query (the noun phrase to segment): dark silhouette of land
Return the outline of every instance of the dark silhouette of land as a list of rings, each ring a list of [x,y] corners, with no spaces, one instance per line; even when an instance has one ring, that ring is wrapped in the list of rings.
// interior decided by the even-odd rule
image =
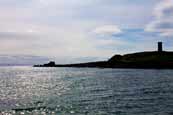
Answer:
[[[89,67],[106,68],[141,68],[145,69],[149,68],[158,69],[173,69],[173,52],[169,52],[165,51],[162,50],[162,42],[158,42],[158,51],[141,52],[129,54],[123,55],[115,55],[108,60],[107,61],[103,61],[91,62],[86,63],[70,64],[54,64],[56,63],[52,61],[47,64],[40,65],[36,65],[33,67]]]

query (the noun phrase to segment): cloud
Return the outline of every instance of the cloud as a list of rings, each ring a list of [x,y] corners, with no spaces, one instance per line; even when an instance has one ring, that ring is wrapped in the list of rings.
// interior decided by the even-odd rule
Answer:
[[[81,58],[89,57],[88,60],[99,59],[96,57],[106,58],[104,57],[109,57],[115,53],[126,53],[130,50],[129,45],[135,47],[134,49],[138,49],[140,46],[136,48],[134,44],[135,44],[137,39],[146,35],[137,36],[136,32],[129,34],[126,33],[123,28],[137,28],[142,26],[150,20],[150,16],[152,7],[158,0],[141,0],[143,1],[136,0],[132,1],[126,0],[88,0],[84,1],[78,0],[14,0],[0,0],[0,54],[11,55],[33,55],[40,56],[57,59],[57,62],[65,62],[65,60],[70,60],[70,61]],[[121,36],[119,35],[124,34]]]
[[[97,27],[94,31],[94,33],[101,35],[111,35],[120,34],[122,32],[120,28],[119,28],[115,25],[103,25],[105,26]]]
[[[1,54],[22,55],[20,54],[29,55],[45,56],[51,58],[57,58],[60,60],[62,59],[71,60],[66,57],[72,58],[85,57],[91,56],[89,57],[105,57],[113,54],[113,50],[111,50],[101,49],[97,47],[109,45],[108,44],[108,43],[104,44],[99,42],[95,38],[88,35],[86,31],[80,28],[78,28],[78,25],[73,25],[69,26],[63,25],[59,25],[58,27],[52,26],[48,26],[44,25],[36,26],[24,26],[20,23],[15,24],[17,25],[10,26],[5,29],[8,32],[0,32],[0,37],[1,43],[0,41],[1,48],[0,50]],[[32,32],[28,32],[25,30],[30,30],[31,27]],[[20,28],[16,28],[19,27],[20,25]],[[105,56],[102,55],[104,54]]]
[[[161,36],[173,36],[173,0],[165,0],[163,1],[157,5],[154,11],[155,20],[151,22],[151,23],[146,26],[145,30],[149,32],[159,32]]]

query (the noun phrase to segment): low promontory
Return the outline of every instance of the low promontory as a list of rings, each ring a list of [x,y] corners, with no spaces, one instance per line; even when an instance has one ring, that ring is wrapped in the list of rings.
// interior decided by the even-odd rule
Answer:
[[[56,64],[53,61],[46,64],[40,65],[34,65],[34,67],[89,67],[106,68],[141,68],[145,69],[149,68],[158,69],[173,69],[173,52],[162,51],[162,44],[160,41],[158,44],[158,51],[154,51],[142,52],[128,54],[122,55],[115,55],[109,59],[105,61],[91,62],[86,63],[68,64]]]

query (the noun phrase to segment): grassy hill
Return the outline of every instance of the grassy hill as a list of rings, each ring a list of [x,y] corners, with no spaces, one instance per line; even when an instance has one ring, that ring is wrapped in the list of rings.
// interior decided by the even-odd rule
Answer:
[[[152,52],[143,52],[128,54],[122,56],[120,55],[116,55],[109,59],[108,62],[110,67],[126,67],[143,68],[172,68],[173,66],[173,52],[167,52],[163,51],[163,52],[154,51]]]
[[[120,55],[116,55],[114,56],[107,61],[111,62],[118,62],[116,61],[121,62],[164,62],[173,61],[173,52],[159,52],[155,51],[153,52],[142,52],[138,53],[128,54],[122,56]]]

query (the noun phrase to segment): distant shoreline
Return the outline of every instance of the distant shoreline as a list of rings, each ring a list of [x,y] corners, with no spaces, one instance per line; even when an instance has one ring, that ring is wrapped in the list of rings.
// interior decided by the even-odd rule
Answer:
[[[31,66],[32,67],[34,65],[31,65],[27,64],[29,65],[25,64],[27,65],[23,64],[0,64],[0,67],[11,67],[20,66],[18,67],[23,66]]]
[[[130,68],[139,69],[173,69],[173,52],[168,52],[164,51],[158,52],[160,51],[153,51],[149,52],[139,52],[130,54],[120,55],[116,55],[110,58],[109,60],[105,61],[89,62],[85,63],[67,64],[57,64],[53,61],[50,62],[46,64],[40,65],[34,65],[34,67],[70,67],[91,68],[117,68],[132,69]]]

